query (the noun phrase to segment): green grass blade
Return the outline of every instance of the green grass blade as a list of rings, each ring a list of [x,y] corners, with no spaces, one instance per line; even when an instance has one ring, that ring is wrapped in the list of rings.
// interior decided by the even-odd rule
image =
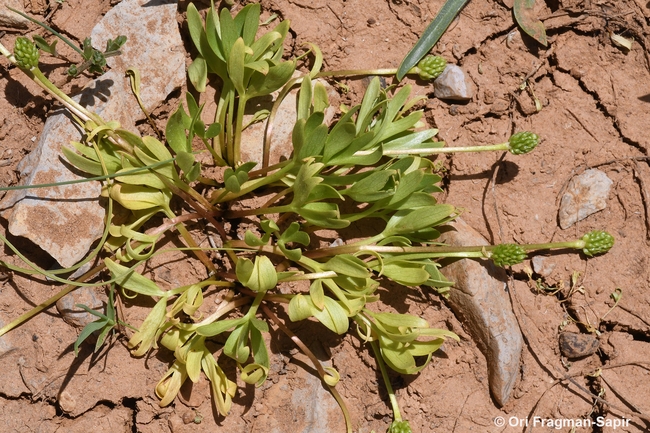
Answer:
[[[447,0],[437,15],[428,27],[415,45],[406,56],[400,65],[397,74],[397,79],[402,80],[409,70],[415,66],[429,51],[438,41],[456,16],[469,0]]]

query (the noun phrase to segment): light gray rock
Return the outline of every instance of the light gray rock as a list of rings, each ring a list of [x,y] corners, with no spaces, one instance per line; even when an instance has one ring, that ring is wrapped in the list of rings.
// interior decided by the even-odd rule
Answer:
[[[458,318],[465,324],[478,347],[484,354],[487,361],[490,391],[497,405],[502,406],[507,403],[514,388],[519,372],[519,366],[523,344],[523,338],[505,290],[506,275],[502,269],[495,266],[491,261],[483,260],[461,259],[441,268],[441,272],[450,280],[455,282],[455,286],[451,289],[448,303]],[[487,241],[477,232],[460,219],[450,224],[455,229],[442,234],[441,241],[453,246],[488,245]]]
[[[442,74],[434,80],[434,96],[440,99],[463,101],[471,100],[475,92],[474,84],[465,74],[463,70],[458,66],[448,64]]]
[[[128,68],[137,67],[141,76],[141,85],[140,94],[146,109],[150,111],[157,107],[170,93],[181,86],[185,80],[185,51],[176,20],[177,0],[124,0],[108,12],[92,31],[91,38],[94,46],[103,49],[108,39],[114,39],[121,34],[127,36],[127,43],[121,47],[121,56],[107,58],[107,63],[112,69],[123,74]],[[135,120],[144,118],[138,106]],[[136,103],[129,89],[128,98]]]
[[[0,337],[0,359],[1,359],[6,355],[13,351],[15,349],[14,345],[10,342],[7,335],[3,335],[5,336]],[[0,328],[5,326],[5,324],[1,317],[0,320]]]
[[[17,28],[28,28],[29,21],[23,17],[8,9],[8,7],[24,12],[23,3],[21,0],[0,0],[0,27]]]
[[[535,272],[543,277],[548,277],[552,273],[556,266],[556,263],[552,262],[552,258],[541,256],[536,256],[531,259],[533,269]]]
[[[559,211],[559,224],[562,229],[567,229],[577,222],[582,220],[598,211],[605,209],[607,205],[607,200],[613,181],[609,179],[605,173],[597,169],[589,169],[571,180],[562,198]]]
[[[137,132],[135,122],[145,117],[132,93],[129,80],[125,75],[127,68],[136,67],[141,75],[141,97],[147,110],[151,110],[164,101],[171,92],[182,85],[185,76],[184,53],[176,19],[177,1],[156,1],[124,0],[109,12],[91,33],[94,47],[104,48],[108,39],[123,35],[127,36],[127,42],[122,48],[122,56],[107,59],[111,70],[91,82],[75,99],[105,119],[119,121],[122,127]],[[103,233],[105,212],[99,201],[100,183],[94,182],[51,188],[14,191],[7,194],[0,203],[0,214],[8,220],[9,231],[14,235],[26,237],[51,255],[63,267],[71,266],[83,258],[93,244]],[[19,165],[23,185],[29,185],[80,179],[80,173],[74,173],[61,155],[61,146],[81,139],[81,132],[66,112],[59,111],[50,114],[36,148]]]

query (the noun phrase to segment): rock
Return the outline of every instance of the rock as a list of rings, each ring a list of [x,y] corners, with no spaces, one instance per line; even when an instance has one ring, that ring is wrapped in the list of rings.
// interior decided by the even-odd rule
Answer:
[[[76,401],[72,395],[67,391],[63,389],[58,396],[58,401],[60,409],[65,413],[73,412],[76,407]]]
[[[509,400],[519,373],[519,366],[523,344],[523,338],[505,290],[506,273],[488,260],[480,261],[469,259],[462,259],[451,263],[441,268],[441,272],[449,279],[455,282],[455,287],[451,289],[448,303],[458,318],[465,324],[480,350],[484,353],[487,361],[490,391],[497,405],[502,406]],[[457,220],[449,225],[455,229],[443,233],[440,240],[448,244],[457,246],[466,245],[488,245],[487,241],[477,232],[461,220]]]
[[[455,65],[447,65],[444,71],[434,81],[434,96],[440,99],[462,101],[467,101],[471,100],[474,94],[474,85],[461,68]]]
[[[552,273],[556,266],[556,263],[553,263],[549,257],[540,256],[536,256],[532,258],[532,267],[534,271],[538,274],[543,277],[548,277]]]
[[[597,169],[589,169],[571,180],[562,198],[559,213],[559,224],[562,229],[567,229],[577,222],[582,220],[594,213],[606,208],[608,195],[613,182],[609,179],[605,173]]]
[[[0,0],[0,27],[17,28],[27,28],[30,21],[7,8],[9,7],[24,12],[23,3],[21,0]]]
[[[103,302],[96,294],[94,288],[83,286],[64,296],[56,302],[56,307],[64,320],[69,324],[82,330],[87,324],[96,321],[98,317],[87,312],[83,309],[76,306],[77,304],[81,304],[99,312],[104,313]]]
[[[0,337],[0,359],[1,359],[14,350],[15,348],[9,341],[7,335],[3,335],[5,336]],[[4,321],[0,318],[0,328],[4,327],[5,325]]]
[[[93,30],[91,37],[96,47],[105,47],[107,39],[123,35],[127,36],[127,42],[122,48],[122,56],[107,58],[110,71],[92,81],[75,99],[107,120],[116,120],[126,129],[136,132],[135,121],[145,118],[132,93],[129,80],[125,75],[126,68],[136,67],[141,75],[141,97],[146,109],[150,111],[165,100],[172,91],[182,85],[185,75],[184,52],[176,19],[177,1],[160,1],[153,5],[135,0],[125,0],[111,10]],[[100,183],[94,182],[52,188],[10,191],[0,203],[0,215],[7,219],[10,234],[26,237],[47,252],[63,267],[70,267],[84,257],[93,243],[103,233],[105,212],[99,201]],[[80,140],[81,135],[68,113],[60,110],[49,116],[37,147],[18,166],[24,185],[80,179],[79,175],[73,173],[61,154],[61,145]]]
[[[599,347],[599,340],[594,335],[569,332],[565,332],[559,335],[559,344],[562,355],[569,359],[576,359],[591,355],[597,351]]]
[[[106,59],[108,66],[122,74],[129,68],[136,67],[140,73],[141,78],[140,95],[147,111],[151,111],[164,101],[170,93],[182,86],[185,81],[185,51],[176,19],[177,9],[177,0],[160,0],[155,2],[136,0],[124,0],[108,12],[92,31],[91,36],[94,46],[104,48],[109,38],[114,39],[121,34],[127,36],[127,41],[121,48],[122,55]],[[145,118],[133,97],[130,88],[126,95],[136,113],[133,121]]]

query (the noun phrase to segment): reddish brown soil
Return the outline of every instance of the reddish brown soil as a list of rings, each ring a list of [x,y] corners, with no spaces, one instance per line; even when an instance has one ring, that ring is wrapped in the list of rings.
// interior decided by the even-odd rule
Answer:
[[[529,156],[490,154],[457,155],[439,159],[446,172],[443,200],[465,209],[463,218],[492,242],[538,242],[572,240],[593,229],[604,229],[616,236],[616,245],[608,254],[589,259],[577,254],[550,254],[546,261],[556,266],[548,275],[528,277],[529,261],[512,269],[509,293],[526,342],[518,384],[508,405],[497,409],[488,392],[486,359],[442,300],[426,290],[396,289],[385,298],[395,309],[424,317],[434,326],[451,329],[461,337],[460,343],[449,342],[417,377],[392,376],[399,403],[414,432],[572,431],[570,427],[534,427],[533,419],[631,418],[628,427],[576,428],[576,432],[647,431],[650,412],[650,297],[648,290],[650,174],[647,157],[650,146],[650,81],[648,49],[650,6],[645,0],[538,0],[535,10],[547,27],[551,46],[544,50],[515,28],[508,1],[471,1],[434,50],[465,69],[478,91],[468,104],[451,104],[433,98],[430,84],[412,81],[416,95],[431,95],[424,106],[427,121],[450,146],[501,143],[514,131],[531,130],[542,136],[542,144]],[[229,417],[216,417],[206,380],[188,389],[169,407],[160,409],[153,387],[170,365],[171,355],[161,351],[141,360],[130,356],[123,337],[115,336],[98,355],[87,344],[76,359],[71,348],[80,330],[69,325],[52,308],[3,337],[16,349],[4,356],[0,395],[0,430],[7,432],[265,432],[345,432],[343,419],[333,398],[324,390],[307,361],[284,335],[272,334],[272,365],[269,381],[260,388],[241,386]],[[323,50],[326,70],[396,67],[444,2],[440,0],[262,0],[264,18],[275,12],[292,22],[293,48],[312,41]],[[338,337],[315,323],[303,323],[294,329],[323,360],[329,359],[343,377],[338,387],[350,410],[355,432],[386,431],[392,413],[373,358],[355,334]],[[0,185],[17,184],[16,164],[32,149],[53,103],[4,60],[0,69]],[[571,177],[596,166],[614,181],[605,209],[565,230],[558,228],[558,202]],[[67,0],[62,2],[25,1],[25,9],[80,41],[112,4],[107,0]],[[0,283],[0,318],[5,324],[57,292],[58,287],[16,273]],[[170,256],[151,265],[152,277],[164,287],[190,283],[202,273],[200,264]],[[596,331],[601,348],[591,356],[569,363],[560,356],[558,340],[559,330]],[[68,92],[83,85],[84,77],[65,84],[62,62],[51,60],[47,73]],[[358,101],[365,82],[349,79],[343,102]],[[630,53],[611,44],[611,32],[636,39]],[[44,266],[49,264],[36,247],[14,239],[21,250]],[[127,309],[126,320],[137,325],[148,311],[138,305]],[[610,295],[619,287],[623,296],[616,309]],[[12,47],[16,32],[1,36],[4,44]],[[157,113],[161,123],[176,100]],[[7,247],[0,258],[18,263]],[[499,416],[505,420],[505,427],[495,426]],[[536,112],[533,95],[543,104]],[[178,8],[181,23],[186,2]],[[528,418],[529,426],[513,425]]]

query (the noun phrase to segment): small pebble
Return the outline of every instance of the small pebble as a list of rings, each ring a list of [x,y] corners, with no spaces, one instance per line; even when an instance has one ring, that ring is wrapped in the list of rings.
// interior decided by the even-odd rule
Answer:
[[[538,274],[543,277],[548,277],[552,273],[556,266],[556,263],[551,262],[549,257],[540,256],[536,256],[532,258],[532,266],[534,271]]]
[[[599,340],[593,335],[568,332],[560,333],[559,340],[560,350],[563,356],[569,359],[575,359],[588,356],[596,352],[599,347]]]
[[[462,101],[467,101],[471,100],[474,94],[474,86],[470,79],[465,74],[461,68],[455,65],[447,65],[445,69],[439,77],[434,80],[434,96],[440,99]]]
[[[76,400],[68,391],[64,390],[58,395],[58,400],[59,406],[63,412],[69,413],[73,411],[76,407]]]
[[[590,169],[572,179],[571,180],[562,198],[559,213],[559,224],[562,229],[567,229],[577,222],[582,220],[595,213],[606,208],[608,196],[613,183],[604,172],[596,169]]]

